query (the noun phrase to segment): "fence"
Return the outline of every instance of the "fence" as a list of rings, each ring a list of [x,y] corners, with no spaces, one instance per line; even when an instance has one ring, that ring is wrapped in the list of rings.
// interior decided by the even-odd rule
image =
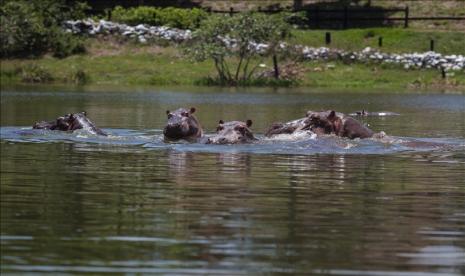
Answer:
[[[372,7],[350,7],[346,6],[342,8],[320,8],[316,7],[308,8],[303,7],[292,11],[299,12],[303,11],[306,12],[307,21],[307,25],[319,28],[322,22],[337,22],[341,24],[344,29],[348,28],[353,22],[368,21],[382,22],[399,21],[403,23],[404,28],[408,28],[410,21],[425,20],[465,20],[465,17],[417,17],[419,16],[411,17],[409,15],[409,7],[401,8],[392,8],[388,9]],[[231,15],[242,12],[231,8],[228,10],[207,10],[212,13],[226,13]],[[257,11],[267,13],[275,13],[283,11],[282,9],[265,10],[259,9]],[[393,14],[395,13],[403,13],[403,16],[388,16],[388,14]]]
[[[294,6],[293,12],[305,12],[307,18],[306,25],[314,28],[327,27],[328,23],[333,23],[332,25],[346,29],[350,27],[360,27],[360,25],[375,26],[385,25],[386,22],[400,22],[407,29],[410,21],[433,20],[431,21],[442,20],[449,20],[454,21],[461,20],[465,21],[465,17],[422,17],[417,16],[413,17],[409,16],[409,7],[401,8],[384,8],[372,6],[355,6],[333,7],[319,7],[317,4],[312,6]],[[92,7],[92,13],[99,13],[118,5],[126,7],[133,7],[143,5],[164,7],[171,6],[177,6],[185,8],[190,8],[196,6],[201,8],[197,1],[185,0],[92,0],[88,0]],[[226,13],[231,15],[242,12],[231,7],[229,10],[214,10],[207,8],[207,11],[214,13]],[[278,5],[272,9],[262,9],[258,8],[258,12],[273,13],[281,12],[285,10]],[[398,14],[395,16],[391,15]]]

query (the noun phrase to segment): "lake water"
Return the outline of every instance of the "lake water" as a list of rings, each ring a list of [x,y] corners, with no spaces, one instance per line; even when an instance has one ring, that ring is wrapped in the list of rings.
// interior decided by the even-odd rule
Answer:
[[[433,93],[384,94],[371,91],[363,93],[252,89],[224,90],[212,88],[143,89],[125,88],[76,89],[44,87],[1,88],[1,273],[100,273],[222,274],[229,275],[244,274],[299,273],[333,275],[465,275],[465,95]],[[361,121],[376,131],[385,131],[389,136],[385,139],[348,140],[335,137],[289,136],[265,140],[263,134],[271,123],[303,117],[306,111],[327,109],[348,113],[359,110],[398,112],[401,116],[365,118]],[[197,108],[196,114],[208,134],[214,130],[218,120],[253,120],[252,130],[261,141],[245,145],[225,146],[182,143],[164,144],[162,134],[167,109],[193,106]],[[31,130],[34,121],[50,120],[67,113],[85,111],[93,122],[109,133],[109,137],[98,137],[82,131],[71,133]]]

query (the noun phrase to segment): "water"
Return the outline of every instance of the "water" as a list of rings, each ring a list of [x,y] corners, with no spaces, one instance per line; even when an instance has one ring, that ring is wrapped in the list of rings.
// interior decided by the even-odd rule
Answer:
[[[220,274],[231,275],[242,274],[299,273],[332,275],[464,275],[465,266],[465,96],[461,94],[396,94],[319,92],[303,93],[297,90],[269,91],[263,90],[175,89],[104,89],[93,91],[45,87],[3,88],[1,94],[1,244],[1,273],[100,273]],[[263,137],[264,130],[274,121],[286,121],[302,117],[306,110],[319,110],[328,108],[347,113],[362,109],[398,112],[401,116],[363,119],[374,131],[385,131],[390,139],[349,140],[332,137],[318,139],[305,135],[268,140]],[[160,133],[166,119],[165,110],[192,106],[197,108],[196,115],[210,135],[218,120],[253,120],[252,128],[261,141],[248,145],[224,146],[180,143],[164,144]],[[98,137],[83,131],[64,133],[29,129],[37,120],[50,120],[67,113],[86,111],[92,121],[109,133],[109,137]]]

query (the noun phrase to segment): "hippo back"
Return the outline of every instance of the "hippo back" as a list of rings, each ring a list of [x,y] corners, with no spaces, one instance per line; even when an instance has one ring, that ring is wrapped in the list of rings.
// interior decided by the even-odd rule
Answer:
[[[79,113],[71,114],[69,120],[69,126],[68,130],[73,131],[78,129],[82,129],[93,134],[107,136],[107,134],[97,127],[86,117],[86,113],[85,112],[81,112]]]

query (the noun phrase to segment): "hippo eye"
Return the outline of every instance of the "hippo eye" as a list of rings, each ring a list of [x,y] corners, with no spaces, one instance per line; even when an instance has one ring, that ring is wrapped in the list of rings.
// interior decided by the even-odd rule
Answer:
[[[245,128],[242,126],[236,126],[234,129],[237,131],[241,132],[241,133],[245,131]]]
[[[169,113],[167,115],[168,118],[172,118],[173,116],[173,114]]]
[[[224,127],[222,126],[218,126],[217,129],[217,131],[220,131],[224,129]]]
[[[187,112],[182,112],[182,114],[181,115],[185,117],[188,117],[189,115],[189,113]]]

